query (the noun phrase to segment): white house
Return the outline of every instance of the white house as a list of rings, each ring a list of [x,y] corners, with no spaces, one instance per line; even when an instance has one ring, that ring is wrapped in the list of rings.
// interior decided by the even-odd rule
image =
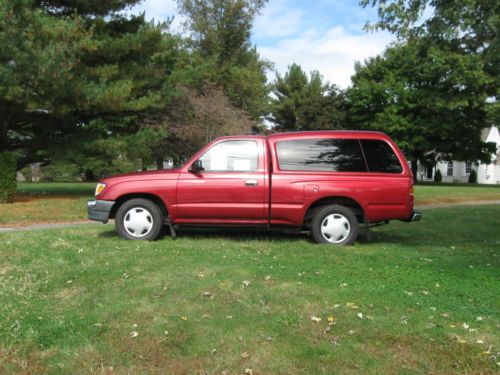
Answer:
[[[437,162],[436,166],[428,168],[419,163],[417,177],[420,181],[433,181],[435,174],[438,168],[443,176],[442,182],[467,183],[471,171],[475,170],[477,174],[477,182],[481,184],[500,184],[500,133],[498,127],[494,126],[483,131],[482,136],[483,141],[488,142],[492,142],[496,144],[496,153],[491,155],[491,161],[489,164],[457,161],[441,161]]]

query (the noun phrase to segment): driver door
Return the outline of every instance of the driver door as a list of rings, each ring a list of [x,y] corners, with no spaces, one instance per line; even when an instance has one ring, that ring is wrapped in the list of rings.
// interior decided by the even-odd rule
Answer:
[[[177,191],[177,215],[176,223],[265,225],[267,221],[267,197],[264,144],[261,138],[254,138],[250,139],[223,139],[211,146],[197,159],[201,164],[201,168],[194,170],[190,165],[180,173]]]

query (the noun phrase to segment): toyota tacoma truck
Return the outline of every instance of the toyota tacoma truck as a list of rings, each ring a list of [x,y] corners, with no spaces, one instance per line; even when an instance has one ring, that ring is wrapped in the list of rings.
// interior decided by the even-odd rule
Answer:
[[[175,169],[138,172],[109,177],[100,181],[96,187],[95,198],[87,203],[89,219],[105,223],[114,218],[117,233],[123,238],[133,240],[154,240],[159,236],[164,226],[169,226],[173,237],[178,228],[185,226],[260,227],[266,229],[279,227],[308,232],[317,243],[351,245],[356,239],[360,228],[365,228],[392,220],[419,221],[422,215],[413,209],[414,202],[412,173],[404,156],[395,143],[384,133],[361,131],[314,131],[275,134],[267,136],[232,136],[219,138],[205,146],[181,167]]]

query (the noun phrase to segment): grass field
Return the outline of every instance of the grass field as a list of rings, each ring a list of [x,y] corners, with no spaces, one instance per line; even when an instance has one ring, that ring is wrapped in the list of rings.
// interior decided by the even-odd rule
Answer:
[[[454,185],[448,184],[446,185],[435,184],[431,185],[417,185],[415,188],[415,200],[416,204],[448,203],[452,203],[466,201],[497,200],[500,200],[500,185]]]
[[[87,220],[86,201],[94,196],[95,183],[20,183],[18,187],[18,193],[14,203],[6,205],[0,205],[0,226],[9,226],[24,225],[32,223],[42,223]],[[415,187],[416,204],[443,203],[450,203],[475,200],[500,200],[500,186],[471,185],[467,186],[460,185],[456,186],[444,185],[420,185]]]
[[[175,241],[168,237],[149,243],[118,240],[111,225],[0,234],[0,374],[126,374],[244,374],[247,368],[255,374],[327,374],[338,373],[393,374],[441,373],[494,374],[500,369],[500,311],[498,270],[500,265],[500,206],[484,206],[426,210],[424,221],[417,223],[395,223],[374,229],[374,241],[369,243],[361,237],[355,246],[341,248],[315,245],[306,237],[275,234],[208,234],[182,233]]]
[[[87,200],[93,198],[96,183],[18,183],[17,194],[13,203],[7,204],[0,204],[0,226],[11,226],[24,225],[32,223],[42,223],[61,222],[87,220],[86,204]]]

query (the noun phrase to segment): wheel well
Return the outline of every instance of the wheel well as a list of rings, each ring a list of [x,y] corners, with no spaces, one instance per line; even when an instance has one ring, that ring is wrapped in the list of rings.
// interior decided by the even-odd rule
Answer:
[[[305,227],[309,227],[315,210],[319,207],[335,204],[341,205],[350,208],[354,213],[359,223],[364,223],[364,212],[362,206],[358,202],[351,198],[343,197],[327,197],[319,200],[313,203],[308,209],[305,214],[303,223]]]
[[[131,193],[133,194],[128,194],[121,196],[116,200],[110,213],[110,218],[114,219],[116,213],[122,204],[131,199],[138,198],[148,199],[156,204],[160,209],[165,219],[168,217],[168,211],[162,199],[157,196],[152,194],[142,193]]]

